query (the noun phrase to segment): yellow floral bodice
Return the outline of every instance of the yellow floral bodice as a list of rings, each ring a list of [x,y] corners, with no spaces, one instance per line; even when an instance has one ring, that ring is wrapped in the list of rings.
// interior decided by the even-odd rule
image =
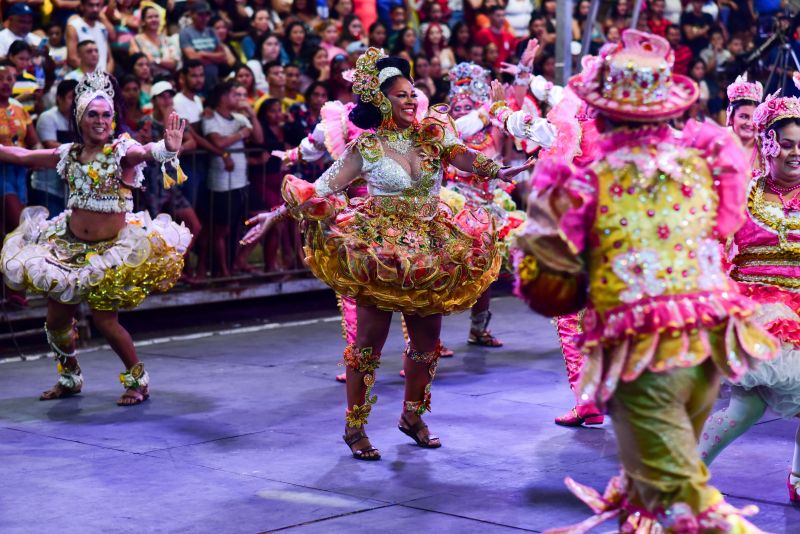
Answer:
[[[597,177],[597,203],[594,229],[590,238],[589,267],[591,299],[597,311],[604,313],[618,307],[651,300],[659,302],[673,300],[668,298],[701,291],[725,289],[728,283],[722,268],[719,245],[712,236],[718,200],[708,165],[696,149],[665,145],[622,147],[591,167]]]

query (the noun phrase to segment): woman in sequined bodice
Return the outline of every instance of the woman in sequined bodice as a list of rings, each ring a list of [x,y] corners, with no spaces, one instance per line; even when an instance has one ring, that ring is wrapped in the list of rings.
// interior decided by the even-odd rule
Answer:
[[[376,398],[371,393],[380,354],[388,334],[393,311],[403,312],[411,342],[404,353],[405,399],[399,427],[422,447],[435,448],[442,444],[430,434],[421,417],[430,406],[430,387],[441,348],[439,338],[442,314],[469,308],[495,277],[500,264],[489,216],[474,213],[456,218],[438,204],[443,166],[448,163],[477,175],[507,181],[533,164],[505,169],[463,145],[454,135],[446,108],[433,107],[425,119],[416,122],[416,94],[409,77],[409,63],[395,58],[380,58],[380,52],[372,48],[359,60],[353,86],[361,100],[349,117],[357,127],[374,131],[362,134],[311,187],[288,176],[282,189],[288,205],[250,220],[256,224],[244,241],[256,240],[278,218],[289,211],[302,212],[306,227],[306,260],[314,273],[338,292],[353,297],[357,303],[357,340],[345,350],[347,397],[345,440],[356,459],[379,460],[379,452],[371,445],[363,429]],[[362,175],[367,183],[368,196],[351,199],[345,207],[336,196]]]
[[[178,169],[176,156],[182,142],[185,124],[174,112],[167,118],[163,140],[143,146],[124,135],[114,139],[114,121],[122,124],[124,117],[115,106],[115,81],[108,75],[98,72],[83,79],[76,90],[74,114],[81,144],[64,144],[55,149],[33,150],[0,146],[0,160],[31,168],[55,168],[69,185],[68,210],[47,221],[46,209],[33,207],[25,211],[27,229],[5,241],[1,264],[7,284],[43,294],[48,298],[46,329],[49,344],[58,355],[60,379],[54,387],[42,394],[41,400],[61,398],[80,392],[83,381],[74,351],[76,335],[74,320],[79,304],[88,303],[95,324],[125,365],[121,380],[127,390],[117,404],[134,405],[148,399],[147,375],[137,356],[131,337],[118,321],[118,309],[136,307],[151,290],[168,290],[174,283],[183,265],[184,244],[192,237],[184,227],[178,227],[165,215],[156,226],[148,216],[133,214],[131,189],[142,186],[142,169],[148,161],[172,161]]]
[[[706,423],[699,447],[706,463],[710,464],[722,450],[759,421],[768,408],[787,419],[800,415],[800,195],[800,99],[776,99],[760,106],[756,115],[766,173],[760,173],[751,181],[747,202],[747,220],[734,236],[736,254],[732,261],[731,277],[738,283],[742,292],[761,304],[755,318],[782,343],[778,357],[747,373],[738,385],[731,385],[731,395],[728,407],[712,415]],[[800,429],[798,427],[791,471],[787,482],[790,501],[800,502]],[[768,105],[773,105],[774,113],[763,113]],[[769,115],[776,117],[770,125]]]

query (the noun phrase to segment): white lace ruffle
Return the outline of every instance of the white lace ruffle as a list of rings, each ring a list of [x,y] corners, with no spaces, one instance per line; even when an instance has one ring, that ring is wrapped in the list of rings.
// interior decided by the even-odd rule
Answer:
[[[79,303],[90,289],[100,283],[109,269],[123,266],[136,267],[148,260],[152,252],[151,235],[155,232],[161,236],[168,247],[172,247],[181,254],[185,253],[192,239],[191,233],[183,224],[178,225],[167,214],[160,214],[153,220],[146,211],[126,215],[127,225],[120,231],[111,247],[99,252],[86,255],[87,262],[70,262],[69,245],[60,245],[54,237],[66,235],[70,209],[51,219],[47,219],[48,212],[44,207],[35,206],[23,210],[18,228],[8,235],[0,255],[0,265],[6,284],[14,290],[31,289],[63,303]]]
[[[137,141],[126,135],[125,136],[121,136],[115,141],[116,145],[115,155],[118,167],[118,168],[122,169],[121,161],[125,156],[130,148],[136,146],[141,147],[141,144]],[[146,166],[146,162],[141,162],[135,166],[133,187],[140,188],[144,182],[145,178],[144,179],[143,171]]]
[[[769,361],[761,361],[743,376],[738,385],[746,389],[755,389],[773,411],[779,415],[788,418],[796,416],[800,411],[800,350],[792,344],[782,342],[780,353],[776,359]]]
[[[73,144],[71,143],[60,144],[57,150],[59,156],[59,160],[56,167],[56,170],[59,176],[61,176],[65,180],[67,180],[66,172],[68,161],[68,156]]]

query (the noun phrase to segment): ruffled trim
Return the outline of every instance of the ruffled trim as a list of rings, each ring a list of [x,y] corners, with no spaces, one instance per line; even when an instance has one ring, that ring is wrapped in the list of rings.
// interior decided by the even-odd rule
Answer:
[[[524,241],[537,237],[539,228],[544,228],[550,231],[552,224],[556,226],[560,238],[566,243],[573,254],[578,255],[584,251],[587,237],[587,229],[593,223],[589,218],[594,214],[597,198],[597,176],[590,169],[579,172],[572,166],[552,157],[538,161],[534,173],[533,191],[529,200],[528,217],[535,222],[527,226],[521,233],[527,236],[517,245],[527,252],[534,252],[524,248]]]
[[[166,213],[151,219],[147,211],[126,215],[126,225],[111,242],[81,243],[81,247],[70,247],[67,227],[70,209],[47,221],[48,210],[39,206],[23,209],[19,227],[7,236],[0,257],[0,264],[6,284],[13,289],[37,292],[62,303],[75,304],[85,300],[95,309],[116,309],[136,306],[152,290],[166,291],[175,283],[183,265],[183,257],[192,239],[191,233],[183,224],[177,225]],[[86,247],[87,251],[78,253],[72,249]]]
[[[59,145],[57,149],[59,160],[56,167],[56,172],[65,180],[67,179],[66,172],[69,159],[69,154],[72,147],[74,143],[67,143]]]
[[[329,154],[336,160],[341,158],[346,148],[348,143],[355,139],[365,131],[355,126],[349,119],[349,113],[354,107],[353,103],[344,104],[338,101],[332,101],[324,104],[320,111],[321,123],[323,125],[324,137],[324,145]]]
[[[544,534],[584,534],[596,527],[612,519],[619,518],[619,532],[642,534],[706,534],[726,532],[737,532],[751,534],[766,534],[743,518],[758,513],[758,507],[750,504],[739,510],[726,502],[716,489],[713,504],[699,513],[694,512],[689,504],[682,502],[673,503],[669,508],[652,512],[633,505],[628,501],[626,479],[621,475],[611,479],[602,495],[594,489],[576,482],[567,476],[564,483],[572,493],[588,506],[596,514],[578,524],[560,528],[548,529]]]
[[[800,308],[800,293],[787,291],[775,286],[747,283],[739,283],[740,292],[745,296],[761,304],[754,317],[757,322],[765,327],[767,331],[783,342],[790,343],[800,347],[800,316],[797,312]]]
[[[754,360],[769,360],[777,356],[777,341],[752,319],[746,319],[751,315],[752,303],[737,293],[729,292],[706,292],[690,295],[655,297],[634,305],[621,307],[605,314],[605,323],[601,322],[596,310],[589,308],[583,318],[584,332],[581,343],[587,358],[581,381],[580,394],[602,405],[612,396],[620,380],[624,382],[634,381],[646,371],[659,373],[699,365],[710,357],[728,380],[736,382],[750,369]]]
[[[717,236],[723,238],[734,233],[745,221],[745,204],[750,167],[747,163],[746,156],[738,143],[726,128],[712,124],[710,121],[700,122],[689,120],[683,130],[682,135],[683,145],[699,150],[702,156],[708,163],[714,177],[714,185],[718,196],[717,215],[715,229]]]
[[[115,158],[119,169],[122,169],[122,160],[126,155],[129,150],[133,147],[141,147],[142,145],[127,134],[122,134],[113,142]],[[134,167],[134,181],[131,187],[138,188],[142,187],[145,179],[143,173],[143,171],[146,166],[147,162],[141,162]]]
[[[690,294],[665,295],[643,299],[632,304],[623,305],[603,313],[602,317],[595,309],[588,310],[584,318],[584,343],[590,346],[601,343],[608,344],[632,335],[660,334],[665,333],[672,335],[676,332],[699,328],[714,328],[731,315],[743,317],[750,315],[753,305],[749,300],[735,291],[707,291]]]

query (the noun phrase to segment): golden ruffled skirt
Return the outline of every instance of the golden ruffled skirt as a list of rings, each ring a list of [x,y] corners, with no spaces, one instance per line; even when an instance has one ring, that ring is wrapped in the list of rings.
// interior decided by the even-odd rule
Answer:
[[[187,228],[174,222],[168,215],[162,214],[153,219],[145,212],[127,214],[126,225],[115,238],[106,241],[88,242],[80,240],[71,233],[68,227],[69,209],[49,221],[47,209],[38,206],[25,209],[22,213],[20,225],[6,237],[0,256],[0,267],[6,284],[12,289],[41,294],[64,304],[77,304],[85,300],[92,309],[108,311],[135,307],[141,303],[148,294],[154,291],[166,291],[172,287],[181,274],[185,254],[192,237]]]
[[[490,217],[485,211],[461,212],[456,218],[437,198],[428,199],[388,196],[375,196],[363,198],[354,198],[334,216],[320,220],[305,219],[305,247],[306,261],[314,274],[340,294],[352,297],[360,304],[373,305],[381,309],[423,316],[461,311],[469,308],[497,277],[502,259],[501,249]]]

